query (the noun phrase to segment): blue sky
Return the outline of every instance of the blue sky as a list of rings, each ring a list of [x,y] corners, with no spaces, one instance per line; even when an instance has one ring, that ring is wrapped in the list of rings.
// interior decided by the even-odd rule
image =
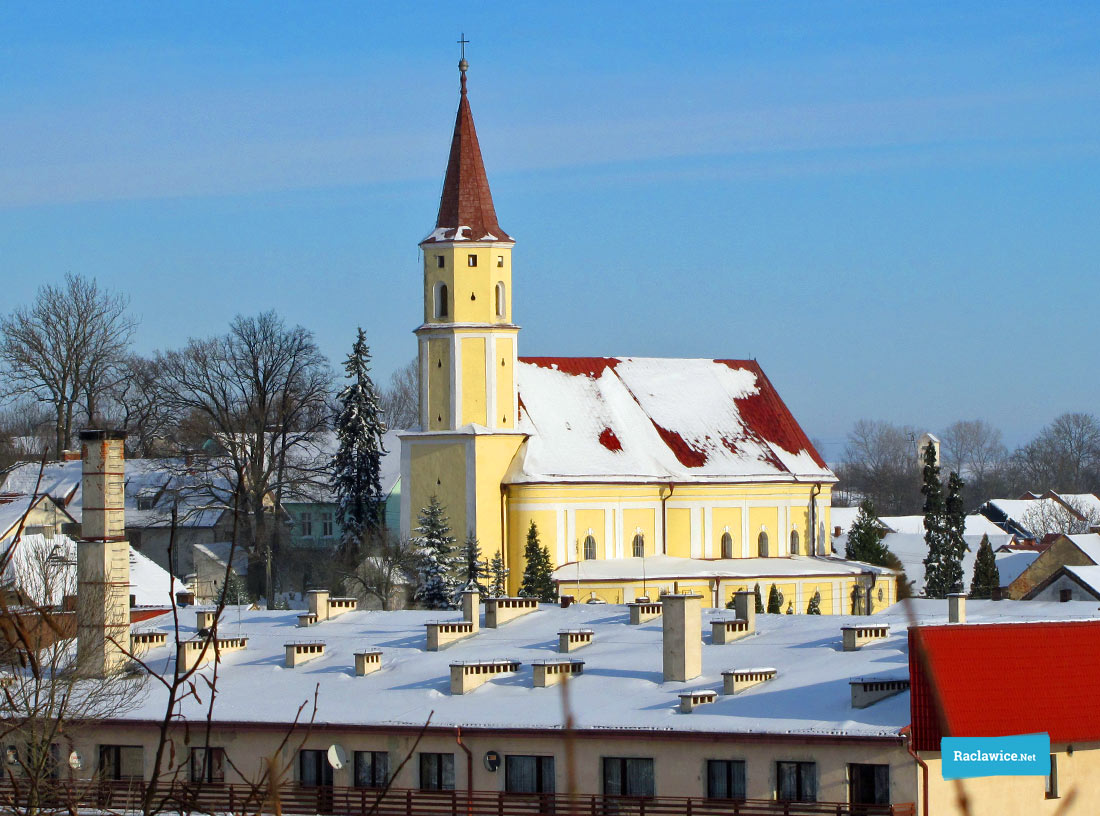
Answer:
[[[457,38],[467,34],[471,99],[501,223],[516,239],[514,301],[523,354],[757,357],[804,426],[835,460],[851,422],[865,416],[937,429],[958,418],[984,417],[1020,442],[1063,410],[1096,410],[1100,389],[1096,375],[1100,188],[1100,5],[1080,3],[827,3],[554,4],[513,2],[446,4],[286,3],[0,4],[0,309],[27,301],[39,284],[77,271],[128,293],[140,318],[139,349],[146,352],[222,331],[233,315],[271,308],[313,330],[335,364],[365,326],[381,380],[414,355],[420,281],[417,243],[433,226],[457,99]]]

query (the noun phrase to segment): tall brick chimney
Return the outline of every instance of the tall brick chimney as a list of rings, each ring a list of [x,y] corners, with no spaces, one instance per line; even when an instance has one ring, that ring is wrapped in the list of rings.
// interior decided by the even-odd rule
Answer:
[[[77,626],[78,671],[89,676],[103,676],[119,672],[127,664],[130,641],[129,589],[130,583],[129,546],[125,536],[124,495],[124,431],[86,430],[80,433],[83,472],[82,487],[83,499],[81,540],[77,544]]]
[[[701,596],[692,594],[662,595],[663,655],[663,681],[687,681],[699,676],[701,672]]]

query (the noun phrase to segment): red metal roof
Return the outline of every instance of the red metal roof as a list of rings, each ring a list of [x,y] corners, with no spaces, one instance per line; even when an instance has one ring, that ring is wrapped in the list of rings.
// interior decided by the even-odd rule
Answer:
[[[909,629],[909,649],[913,745],[916,750],[938,751],[941,736],[982,737],[1047,732],[1054,744],[1100,740],[1100,621],[1062,622],[927,626]]]
[[[466,76],[464,71],[461,78],[461,94],[436,225],[436,230],[425,241],[430,242],[456,240],[484,240],[511,241],[498,222],[467,96]],[[457,235],[459,227],[469,228]]]

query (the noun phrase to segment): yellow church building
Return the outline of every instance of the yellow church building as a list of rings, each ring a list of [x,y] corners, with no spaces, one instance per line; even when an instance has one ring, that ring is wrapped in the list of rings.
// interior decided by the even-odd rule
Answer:
[[[760,585],[765,599],[773,583],[783,595],[782,610],[804,614],[816,594],[823,614],[881,609],[897,600],[894,572],[832,557],[830,551],[830,494],[835,478],[755,360],[518,357],[519,327],[512,318],[512,238],[498,223],[468,100],[465,59],[460,63],[461,95],[435,229],[423,241],[423,321],[419,328],[420,429],[401,435],[402,533],[410,535],[418,513],[435,496],[444,506],[455,536],[476,535],[487,558],[500,551],[509,570],[508,592],[518,592],[527,530],[533,520],[551,556],[560,592],[580,600],[624,603],[666,592],[696,591],[707,605],[725,605],[736,590]]]

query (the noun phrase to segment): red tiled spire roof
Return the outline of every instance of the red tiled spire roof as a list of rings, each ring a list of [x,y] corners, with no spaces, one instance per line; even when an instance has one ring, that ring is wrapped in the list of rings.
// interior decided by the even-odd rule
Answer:
[[[512,241],[498,223],[478,141],[467,93],[464,63],[461,69],[461,95],[435,230],[424,242],[432,242],[456,240],[479,240]]]

